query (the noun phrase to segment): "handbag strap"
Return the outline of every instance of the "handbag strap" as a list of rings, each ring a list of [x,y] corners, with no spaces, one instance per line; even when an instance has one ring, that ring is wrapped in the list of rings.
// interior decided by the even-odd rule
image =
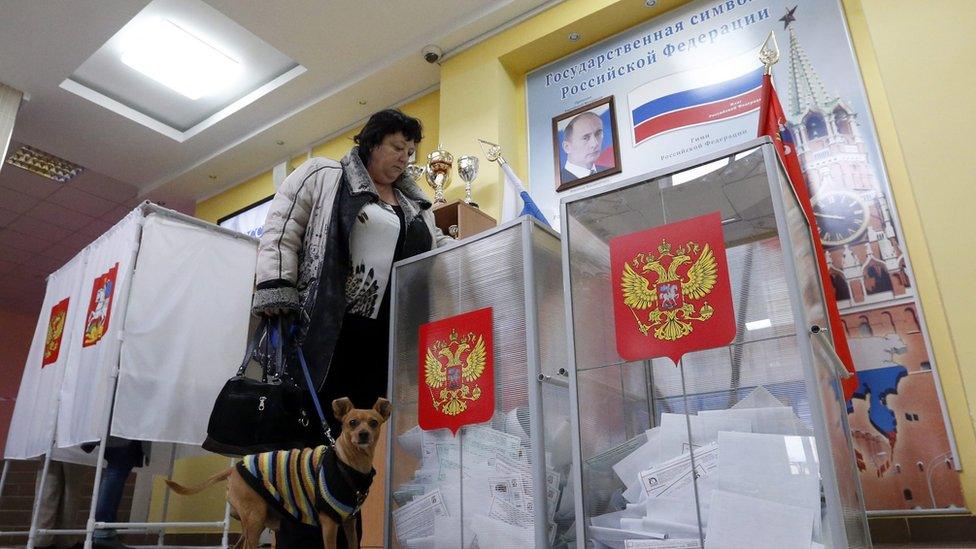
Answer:
[[[236,376],[238,377],[243,376],[250,361],[265,334],[267,323],[266,319],[262,318],[252,337],[249,341],[242,363],[237,371]]]
[[[320,421],[321,427],[330,448],[335,446],[335,441],[331,433],[331,430],[326,420],[317,394],[314,389],[314,385],[300,344],[293,340],[295,351],[298,357],[304,377],[306,386],[309,392],[318,417]],[[294,334],[294,326],[292,330]]]
[[[284,359],[283,361],[284,349],[283,334],[281,328],[281,316],[276,318],[274,323],[269,323],[269,338],[271,349],[274,353],[274,367],[271,374],[272,382],[280,382],[284,376]]]

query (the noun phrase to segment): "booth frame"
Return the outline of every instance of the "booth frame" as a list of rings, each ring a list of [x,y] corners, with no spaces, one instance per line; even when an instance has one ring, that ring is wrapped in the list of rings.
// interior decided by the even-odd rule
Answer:
[[[165,522],[169,504],[169,490],[164,491],[162,513],[163,522],[95,522],[96,505],[103,467],[105,445],[110,433],[121,364],[119,356],[110,373],[111,395],[95,465],[95,476],[88,518],[85,529],[42,529],[37,527],[38,514],[40,502],[56,441],[56,423],[41,469],[41,477],[35,492],[31,515],[31,523],[28,531],[0,531],[0,537],[28,536],[27,549],[33,549],[37,535],[85,535],[84,549],[92,549],[94,530],[105,528],[115,529],[121,533],[158,533],[157,546],[163,547],[165,531],[172,528],[222,528],[221,548],[229,548],[230,516],[230,505],[226,502],[223,521],[177,522]],[[161,215],[191,225],[250,242],[257,242],[256,238],[214,225],[179,212],[145,201],[132,209],[141,211],[142,215],[138,222],[141,231],[147,216],[151,214]],[[1,498],[9,467],[9,460],[5,459],[0,480],[0,494]],[[168,465],[168,476],[172,476],[177,442],[173,446]],[[136,270],[140,246],[134,251],[135,259],[132,263],[132,272]],[[130,273],[124,291],[128,294],[131,290],[133,278]],[[121,318],[123,326],[128,307]],[[124,339],[124,331],[118,335]]]

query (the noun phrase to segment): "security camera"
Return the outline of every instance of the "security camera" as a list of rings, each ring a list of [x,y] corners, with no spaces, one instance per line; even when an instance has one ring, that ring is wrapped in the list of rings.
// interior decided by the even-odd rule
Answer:
[[[435,45],[428,45],[422,49],[422,53],[425,61],[429,63],[434,64],[439,62],[443,56],[443,50],[439,47]]]

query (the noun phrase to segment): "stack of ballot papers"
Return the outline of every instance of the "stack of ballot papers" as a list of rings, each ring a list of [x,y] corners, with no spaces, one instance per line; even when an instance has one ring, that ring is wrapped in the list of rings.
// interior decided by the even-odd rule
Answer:
[[[533,491],[532,474],[527,437],[516,435],[493,427],[489,424],[463,427],[455,436],[447,429],[425,431],[417,427],[397,436],[398,445],[420,460],[420,465],[409,481],[394,487],[393,498],[397,506],[392,512],[395,536],[403,547],[444,548],[453,549],[475,547],[521,548],[535,546],[536,527],[534,510],[537,500]],[[544,503],[548,525],[544,525],[551,545],[556,535],[556,517],[566,473],[546,467]]]
[[[822,541],[820,472],[815,442],[809,427],[762,386],[730,409],[702,411],[692,415],[662,413],[660,424],[646,432],[642,444],[624,443],[631,450],[611,467],[624,487],[615,511],[590,518],[588,534],[598,548],[631,549],[674,549],[701,548],[700,536],[704,535],[704,549],[743,548],[760,549],[817,548]]]

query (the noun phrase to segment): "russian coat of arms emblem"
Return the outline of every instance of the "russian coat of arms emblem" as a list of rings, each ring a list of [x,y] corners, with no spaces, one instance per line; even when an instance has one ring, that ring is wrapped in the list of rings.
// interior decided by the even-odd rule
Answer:
[[[658,357],[670,357],[676,364],[684,353],[726,345],[733,341],[736,330],[720,212],[714,213],[616,237],[610,241],[612,290],[618,353],[627,360],[642,360]]]
[[[484,308],[422,325],[419,338],[418,419],[421,428],[429,430],[447,427],[455,434],[461,426],[489,421],[495,410],[492,326],[492,308]]]

